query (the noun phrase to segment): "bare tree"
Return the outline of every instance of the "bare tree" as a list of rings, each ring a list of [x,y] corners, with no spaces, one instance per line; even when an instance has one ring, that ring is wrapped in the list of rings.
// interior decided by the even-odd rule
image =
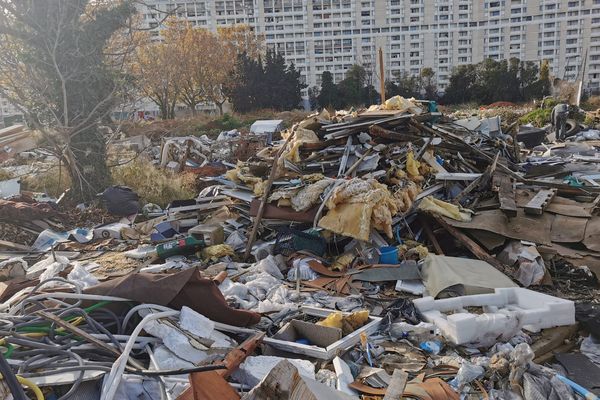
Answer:
[[[22,111],[28,124],[42,134],[50,149],[65,165],[71,177],[73,198],[77,200],[90,200],[109,183],[109,172],[106,163],[106,139],[97,127],[110,113],[130,82],[124,72],[128,57],[133,51],[133,18],[135,10],[132,0],[0,0],[0,92]]]

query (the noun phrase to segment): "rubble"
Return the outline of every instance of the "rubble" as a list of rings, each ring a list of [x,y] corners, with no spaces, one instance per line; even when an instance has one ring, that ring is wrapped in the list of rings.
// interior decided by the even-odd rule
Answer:
[[[279,134],[282,121],[260,122],[251,134],[229,130],[212,139],[207,136],[169,136],[158,141],[143,134],[111,144],[119,158],[136,151],[173,174],[193,172],[199,181],[196,199],[171,199],[170,205],[143,204],[143,194],[122,186],[108,187],[102,195],[103,205],[86,205],[75,211],[20,196],[0,200],[0,332],[1,372],[5,378],[14,376],[37,398],[68,398],[75,395],[101,399],[323,399],[476,399],[597,398],[599,369],[598,280],[600,269],[600,178],[597,133],[591,128],[566,141],[552,141],[546,130],[524,128],[497,115],[442,114],[434,102],[396,97],[369,109],[316,113]]]

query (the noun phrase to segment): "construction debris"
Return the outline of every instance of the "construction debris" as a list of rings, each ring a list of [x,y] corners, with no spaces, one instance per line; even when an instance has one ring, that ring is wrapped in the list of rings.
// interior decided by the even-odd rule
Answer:
[[[200,185],[196,199],[173,199],[167,208],[145,203],[129,187],[108,187],[101,196],[107,212],[95,204],[67,210],[54,202],[38,202],[14,191],[0,202],[0,322],[1,369],[0,394],[11,391],[5,383],[14,375],[27,394],[42,399],[78,397],[112,399],[469,399],[599,398],[600,337],[597,325],[600,263],[600,143],[592,131],[565,142],[549,142],[536,130],[529,136],[514,123],[507,127],[500,116],[443,115],[434,102],[397,97],[365,110],[316,113],[278,135],[283,121],[258,121],[251,134],[235,131],[222,132],[218,138],[183,136],[164,137],[160,144],[143,135],[113,143],[120,155],[133,150],[174,173],[194,172]],[[21,127],[0,134],[20,140]]]

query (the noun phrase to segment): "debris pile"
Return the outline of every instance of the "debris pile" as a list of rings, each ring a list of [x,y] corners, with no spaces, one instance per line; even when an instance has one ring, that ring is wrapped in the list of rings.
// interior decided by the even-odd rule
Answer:
[[[248,136],[226,131],[215,140],[204,137],[165,138],[162,148],[149,149],[161,166],[174,171],[194,170],[202,188],[195,199],[174,199],[166,209],[141,202],[131,189],[111,186],[103,193],[104,215],[91,206],[83,212],[97,213],[94,222],[39,203],[2,199],[0,221],[25,227],[38,226],[33,238],[6,233],[0,243],[1,363],[0,393],[17,398],[24,393],[37,398],[160,399],[557,399],[596,398],[600,391],[600,337],[597,275],[600,271],[600,176],[596,138],[592,133],[572,141],[546,143],[546,130],[539,140],[526,141],[516,122],[507,128],[498,117],[456,118],[440,113],[435,102],[395,97],[363,111],[318,112],[278,135],[274,129]],[[140,139],[139,152],[152,145]]]

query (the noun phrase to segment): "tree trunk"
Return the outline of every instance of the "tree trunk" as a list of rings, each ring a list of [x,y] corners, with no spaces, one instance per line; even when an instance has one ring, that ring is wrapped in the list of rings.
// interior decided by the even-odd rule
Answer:
[[[219,111],[219,115],[222,116],[223,116],[223,108],[224,102],[215,102],[215,104],[217,104]]]
[[[69,197],[76,202],[86,202],[95,199],[97,194],[101,192],[109,185],[111,180],[109,170],[106,163],[106,154],[105,139],[102,134],[98,131],[98,127],[96,123],[94,125],[72,137],[70,144],[66,150],[64,156],[71,180],[71,190]]]

